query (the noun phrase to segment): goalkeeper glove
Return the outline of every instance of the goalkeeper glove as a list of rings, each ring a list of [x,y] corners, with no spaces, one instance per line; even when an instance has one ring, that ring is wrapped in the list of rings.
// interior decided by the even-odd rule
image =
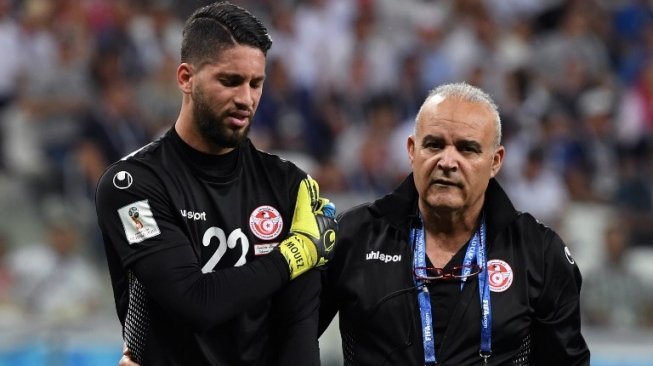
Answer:
[[[328,199],[319,197],[319,187],[316,181],[309,176],[300,182],[292,223],[287,237],[278,247],[288,262],[291,280],[295,278],[316,266],[325,264],[329,260],[336,241],[336,231],[337,223],[335,219],[335,207]]]

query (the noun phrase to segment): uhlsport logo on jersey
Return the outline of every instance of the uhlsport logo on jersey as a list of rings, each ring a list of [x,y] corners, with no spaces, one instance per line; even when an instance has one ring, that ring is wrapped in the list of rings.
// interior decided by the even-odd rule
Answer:
[[[160,230],[155,220],[151,209],[147,200],[142,200],[130,204],[118,209],[118,214],[120,218],[129,244],[139,243],[146,239],[154,237],[160,234]]]
[[[193,211],[189,211],[185,209],[180,209],[181,216],[189,220],[196,221],[206,221],[206,212]]]
[[[489,287],[492,292],[502,292],[508,289],[512,284],[514,275],[512,270],[509,264],[502,260],[496,259],[487,261],[488,275]]]
[[[121,189],[125,189],[129,188],[132,184],[133,182],[133,178],[129,172],[125,171],[121,171],[117,173],[116,173],[113,178],[113,183],[116,188]]]
[[[272,206],[264,205],[257,208],[251,213],[249,221],[250,227],[251,230],[256,237],[263,240],[272,240],[279,236],[283,228],[283,220],[278,210]]]

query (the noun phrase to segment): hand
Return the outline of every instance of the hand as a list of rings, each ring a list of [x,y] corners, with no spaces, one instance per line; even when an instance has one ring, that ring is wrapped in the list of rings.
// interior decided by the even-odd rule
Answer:
[[[278,247],[288,262],[291,280],[295,278],[316,266],[325,264],[329,260],[336,241],[336,231],[337,223],[335,219],[335,206],[328,199],[319,197],[319,185],[310,176],[300,182],[293,218],[288,237]]]
[[[121,366],[140,366],[136,362],[131,359],[131,354],[125,342],[123,345],[123,355],[120,360],[118,365]]]

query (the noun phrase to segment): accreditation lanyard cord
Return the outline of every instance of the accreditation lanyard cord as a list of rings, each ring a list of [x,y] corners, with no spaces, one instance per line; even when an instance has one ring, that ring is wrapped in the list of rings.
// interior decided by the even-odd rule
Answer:
[[[479,354],[486,362],[491,353],[492,318],[489,285],[486,264],[486,231],[484,216],[469,244],[463,262],[466,267],[464,274],[469,274],[469,265],[475,260],[481,271],[478,276],[479,282],[479,293],[481,304],[481,342]],[[417,295],[421,318],[425,365],[437,365],[435,351],[435,333],[433,328],[431,304],[429,292],[425,282],[415,277],[415,286],[420,290]],[[426,247],[423,226],[421,224],[411,229],[411,235],[414,248],[414,268],[417,275],[426,277]],[[461,291],[465,283],[464,277],[461,286]]]

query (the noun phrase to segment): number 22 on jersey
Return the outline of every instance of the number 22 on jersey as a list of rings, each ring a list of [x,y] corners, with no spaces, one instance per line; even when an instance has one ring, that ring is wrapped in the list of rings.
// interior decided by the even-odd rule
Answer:
[[[240,228],[234,230],[227,237],[223,229],[216,227],[210,227],[204,234],[202,240],[203,245],[207,248],[210,244],[213,237],[218,239],[218,245],[216,250],[202,268],[202,273],[207,273],[212,272],[224,255],[228,248],[233,249],[240,243],[242,248],[241,255],[237,262],[234,265],[234,267],[243,266],[246,262],[246,256],[249,249],[249,242],[247,238]]]

